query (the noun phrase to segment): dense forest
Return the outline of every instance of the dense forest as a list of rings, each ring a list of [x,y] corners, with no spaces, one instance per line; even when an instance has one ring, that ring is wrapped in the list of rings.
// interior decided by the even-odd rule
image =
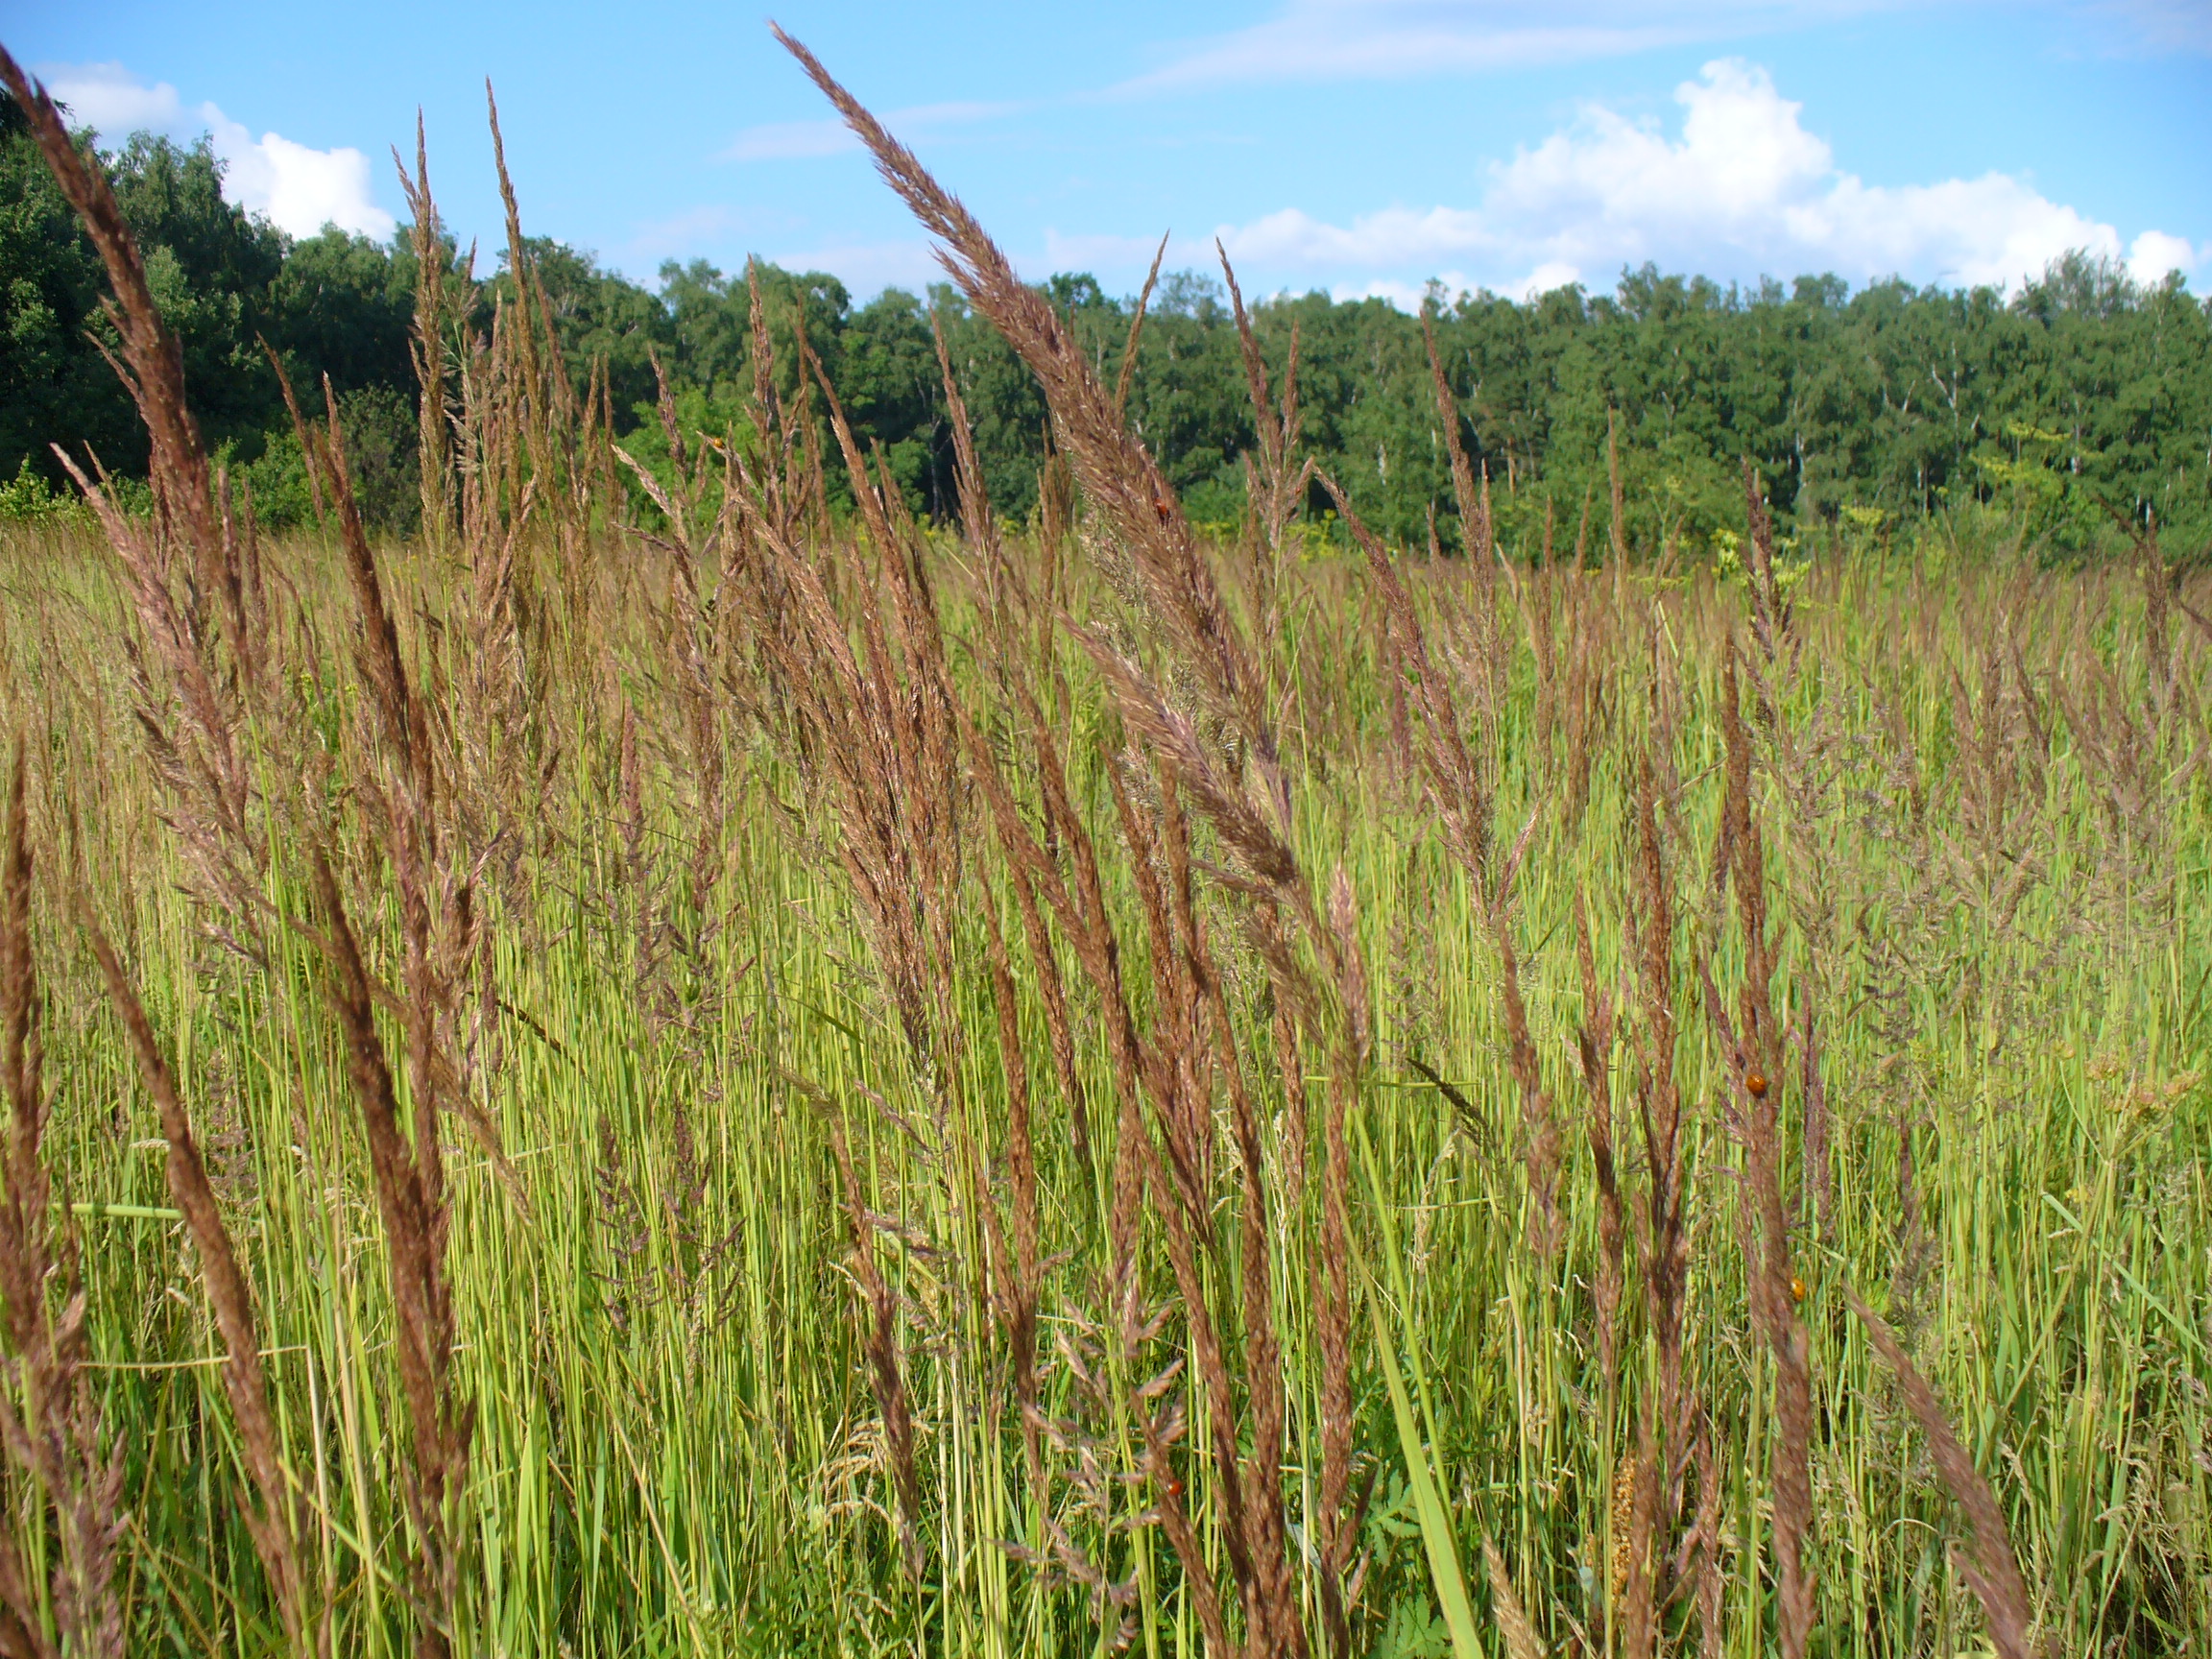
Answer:
[[[1833,525],[1863,535],[1971,502],[2001,504],[2053,551],[2094,549],[2123,521],[2155,512],[2178,554],[2212,535],[2212,315],[2176,278],[2144,288],[2116,265],[2074,254],[2012,296],[1810,276],[1745,289],[1645,270],[1624,272],[1610,296],[1568,287],[1521,303],[1486,293],[1431,296],[1428,319],[1506,535],[1534,537],[1549,515],[1570,538],[1585,503],[1606,500],[1610,430],[1636,538],[1701,547],[1742,512],[1738,469],[1750,456],[1800,537]],[[389,246],[334,229],[298,240],[225,201],[212,150],[140,134],[103,156],[185,358],[186,375],[208,444],[250,482],[262,517],[282,524],[310,512],[307,482],[272,361],[308,391],[329,377],[373,515],[398,533],[416,512],[414,384],[408,334],[417,269],[404,226]],[[857,301],[834,276],[757,267],[773,332],[787,345],[802,326],[863,443],[879,445],[916,511],[942,517],[953,503],[952,454],[931,325],[943,326],[997,504],[1018,517],[1033,509],[1047,441],[1044,398],[1009,349],[946,287]],[[0,477],[17,479],[4,500],[34,503],[63,480],[50,443],[128,477],[145,464],[143,433],[102,351],[101,268],[10,105],[0,117]],[[1308,445],[1377,525],[1402,542],[1456,541],[1421,320],[1378,300],[1344,301],[1317,293],[1259,300],[1251,323],[1276,375],[1294,341]],[[645,460],[666,445],[653,416],[658,360],[687,427],[721,431],[736,421],[749,369],[748,276],[701,262],[663,265],[654,292],[554,240],[525,242],[580,392],[602,372],[625,444]],[[1140,337],[1129,407],[1197,520],[1234,519],[1251,418],[1232,305],[1216,276],[1190,270],[1162,277]],[[1135,304],[1078,274],[1044,285],[1088,349],[1118,374]],[[505,253],[482,278],[456,254],[451,353],[473,349],[512,280]]]

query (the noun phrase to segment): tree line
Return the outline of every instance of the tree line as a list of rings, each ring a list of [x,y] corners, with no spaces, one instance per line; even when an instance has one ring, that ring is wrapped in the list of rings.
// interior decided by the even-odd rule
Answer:
[[[1251,306],[1250,325],[1278,384],[1293,354],[1307,447],[1382,533],[1406,544],[1458,544],[1428,340],[1458,403],[1463,445],[1488,476],[1502,534],[1572,540],[1593,502],[1602,517],[1617,479],[1633,538],[1700,548],[1741,517],[1741,464],[1749,458],[1800,537],[1837,526],[1867,532],[1980,503],[2018,512],[2024,530],[2057,550],[2088,550],[2152,513],[2187,546],[2212,534],[2212,313],[2176,276],[2143,286],[2114,263],[2075,252],[2013,294],[1809,276],[1748,287],[1635,269],[1605,295],[1569,286],[1527,301],[1432,289],[1421,317],[1380,301],[1281,294]],[[297,239],[225,201],[213,150],[140,133],[102,156],[185,357],[186,379],[208,445],[251,484],[262,518],[280,524],[308,516],[308,485],[275,366],[306,394],[328,379],[372,516],[404,533],[417,508],[411,320],[417,269],[405,227],[388,243],[336,229]],[[756,267],[784,378],[802,330],[864,445],[878,445],[915,511],[943,517],[955,508],[952,449],[933,329],[944,333],[996,506],[1016,519],[1034,510],[1049,441],[1042,394],[1008,348],[946,286],[858,301],[833,276]],[[0,106],[0,478],[62,483],[52,443],[127,478],[145,468],[144,433],[102,349],[101,268],[11,105]],[[525,243],[578,390],[603,373],[621,442],[648,465],[665,448],[655,413],[659,365],[685,426],[718,432],[737,423],[752,373],[748,273],[669,262],[650,289],[553,239]],[[1200,522],[1237,518],[1253,422],[1232,303],[1216,276],[1169,273],[1150,298],[1131,375],[1130,417]],[[1109,295],[1088,275],[1057,275],[1042,285],[1105,375],[1119,375],[1136,300]],[[459,352],[484,332],[512,277],[503,257],[481,280],[454,260]]]

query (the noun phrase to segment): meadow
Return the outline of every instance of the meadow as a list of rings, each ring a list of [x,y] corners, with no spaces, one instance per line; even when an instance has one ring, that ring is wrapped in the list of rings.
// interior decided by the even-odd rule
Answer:
[[[0,62],[107,263],[124,368],[153,441],[151,491],[0,531],[0,711],[12,748],[0,868],[2,1653],[1758,1655],[2195,1654],[2212,1638],[2212,583],[2138,524],[2126,561],[2055,565],[1999,505],[1895,527],[1776,525],[1747,467],[1740,538],[1719,561],[1631,532],[1623,488],[1513,540],[1492,537],[1491,485],[1453,451],[1465,557],[1384,543],[1343,497],[1312,516],[1292,358],[1245,354],[1256,430],[1242,525],[1201,535],[1123,418],[1126,397],[949,194],[801,54],[1048,397],[1054,447],[1025,523],[993,515],[944,363],[963,462],[958,519],[918,522],[816,374],[781,394],[762,298],[745,421],[712,432],[666,419],[658,465],[632,464],[597,384],[573,386],[526,282],[485,338],[457,341],[435,276],[418,291],[421,534],[379,540],[357,511],[334,398],[293,388],[318,528],[273,538],[201,445],[137,251],[48,104]],[[421,152],[409,204],[438,232]]]

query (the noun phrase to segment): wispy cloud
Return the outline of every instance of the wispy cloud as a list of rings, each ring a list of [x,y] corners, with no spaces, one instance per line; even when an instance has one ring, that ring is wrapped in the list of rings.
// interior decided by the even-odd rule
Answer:
[[[837,155],[856,150],[860,146],[841,120],[827,119],[763,124],[747,129],[714,158],[727,161],[802,158]]]
[[[788,229],[799,222],[788,214],[766,214],[723,204],[704,204],[677,213],[638,224],[620,249],[619,266],[626,271],[651,271],[663,260],[702,255],[720,256],[723,252],[771,229]]]
[[[205,132],[225,170],[225,198],[299,237],[315,234],[326,224],[380,237],[391,235],[397,221],[372,197],[370,161],[361,151],[346,146],[322,151],[268,131],[258,138],[211,102],[187,107],[173,84],[144,83],[119,62],[41,65],[38,72],[56,98],[69,107],[75,118],[111,144],[142,130],[187,141]]]
[[[841,120],[821,119],[757,125],[743,132],[714,158],[728,162],[805,158],[834,156],[858,151],[859,144]],[[1032,108],[1027,103],[948,102],[908,108],[887,113],[882,118],[885,126],[902,136],[932,133],[1001,118]]]
[[[2212,56],[2212,7],[2200,0],[2094,0],[2084,9],[2091,19],[2116,24],[2119,37],[2110,43],[2128,50]]]
[[[1765,68],[1723,58],[1675,90],[1684,113],[1679,137],[1594,104],[1573,124],[1493,168],[1480,206],[1385,207],[1337,226],[1290,208],[1219,232],[1233,256],[1255,265],[1334,273],[1339,291],[1398,293],[1410,271],[1474,272],[1500,292],[1536,292],[1652,259],[1664,267],[1746,276],[1825,270],[1862,280],[1892,275],[1954,284],[2012,284],[2074,247],[2128,261],[2138,277],[2154,281],[2172,268],[2191,272],[2212,252],[2161,230],[2145,230],[2125,248],[2119,232],[2004,173],[1900,186],[1870,185],[1837,167],[1830,144],[1802,126],[1802,105],[1782,98]]]
[[[1238,83],[1381,79],[1508,70],[1545,64],[1624,56],[1663,46],[1729,42],[1924,4],[1930,0],[1285,0],[1278,13],[1249,27],[1168,46],[1157,67],[1113,89],[1122,95],[1191,89]],[[2028,9],[2075,20],[2098,49],[2128,54],[2212,55],[2212,7],[2203,0],[2025,0]],[[1951,7],[1997,9],[1989,0],[1936,0]]]
[[[946,277],[929,243],[918,239],[874,243],[831,243],[807,250],[777,252],[767,256],[788,272],[826,272],[838,277],[854,295],[866,299],[888,285],[917,292]]]
[[[1133,266],[1140,271],[1147,267],[1160,244],[1159,237],[1127,236],[1108,233],[1064,233],[1049,228],[1045,230],[1045,269],[1050,272],[1118,270]],[[1174,259],[1212,258],[1212,245],[1202,239],[1182,238],[1171,241],[1169,254]]]
[[[1628,55],[1660,46],[1728,38],[1891,8],[1902,0],[1291,0],[1281,14],[1252,27],[1192,42],[1170,55],[1160,67],[1118,87],[1123,92],[1170,90],[1240,82],[1368,79],[1509,69],[1536,64]]]

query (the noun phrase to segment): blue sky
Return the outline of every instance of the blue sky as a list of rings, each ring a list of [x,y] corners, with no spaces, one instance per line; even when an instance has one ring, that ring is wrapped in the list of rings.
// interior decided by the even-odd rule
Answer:
[[[1318,288],[1411,300],[1429,278],[1519,294],[1575,279],[1601,290],[1644,259],[1726,280],[1831,270],[1851,279],[2014,283],[2070,245],[2124,257],[2143,276],[2179,267],[2203,293],[2212,276],[2212,0],[1137,0],[1075,7],[976,0],[956,7],[779,0],[776,14],[968,201],[1028,274],[1089,269],[1112,291],[1133,291],[1163,230],[1170,267],[1209,264],[1218,235],[1249,291]],[[669,257],[736,268],[749,252],[842,276],[858,296],[932,279],[927,247],[752,12],[639,0],[621,8],[554,0],[525,6],[56,4],[0,0],[0,39],[110,139],[137,126],[216,137],[233,196],[300,232],[326,219],[383,232],[401,206],[389,147],[410,147],[418,105],[428,122],[434,185],[450,222],[492,251],[503,240],[482,101],[493,78],[526,229],[565,240],[645,280]]]

